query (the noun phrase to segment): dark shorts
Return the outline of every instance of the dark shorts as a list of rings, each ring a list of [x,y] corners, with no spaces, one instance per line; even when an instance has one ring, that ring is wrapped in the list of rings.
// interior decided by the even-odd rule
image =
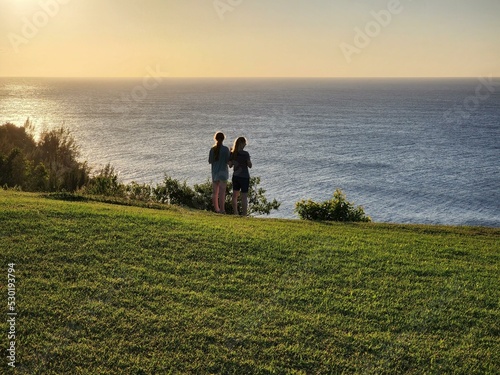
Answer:
[[[241,189],[241,193],[248,193],[249,189],[249,183],[250,179],[248,178],[233,176],[232,178],[233,186],[233,190],[236,191],[240,191]]]

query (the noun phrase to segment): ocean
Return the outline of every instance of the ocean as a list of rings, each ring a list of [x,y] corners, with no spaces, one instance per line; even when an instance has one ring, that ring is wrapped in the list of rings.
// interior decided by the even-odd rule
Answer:
[[[247,148],[253,161],[252,176],[260,176],[267,198],[281,200],[282,206],[270,217],[297,218],[293,208],[300,199],[328,200],[338,187],[376,222],[500,226],[500,80],[488,78],[450,79],[180,79],[149,76],[135,79],[4,78],[0,78],[0,124],[11,122],[21,127],[29,116],[38,131],[65,124],[81,147],[81,158],[97,169],[110,162],[118,171],[123,182],[160,183],[166,174],[191,185],[204,182],[210,177],[208,154],[216,131],[223,131],[227,137],[225,144],[230,146],[236,137],[245,136],[248,140]]]

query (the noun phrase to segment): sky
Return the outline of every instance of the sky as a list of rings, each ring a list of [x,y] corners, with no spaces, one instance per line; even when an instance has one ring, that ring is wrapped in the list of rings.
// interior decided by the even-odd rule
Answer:
[[[143,77],[152,73],[166,77],[475,77],[500,76],[500,0],[175,0],[0,0],[0,77]]]

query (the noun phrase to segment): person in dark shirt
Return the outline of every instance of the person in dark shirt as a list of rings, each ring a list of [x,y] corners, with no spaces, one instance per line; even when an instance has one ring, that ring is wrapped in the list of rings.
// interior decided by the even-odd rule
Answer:
[[[232,179],[233,187],[233,194],[232,201],[234,214],[239,216],[238,207],[238,199],[241,191],[242,211],[242,215],[246,217],[248,210],[248,194],[250,178],[249,168],[252,168],[252,163],[248,152],[243,150],[248,142],[245,137],[240,137],[235,140],[230,156],[229,167],[233,169],[233,175]]]

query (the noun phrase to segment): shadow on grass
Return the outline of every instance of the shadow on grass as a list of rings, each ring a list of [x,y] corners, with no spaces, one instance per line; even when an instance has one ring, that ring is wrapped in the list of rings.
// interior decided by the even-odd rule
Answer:
[[[72,202],[95,202],[102,203],[125,206],[131,206],[136,207],[153,209],[160,210],[168,210],[173,209],[171,205],[127,199],[127,198],[114,197],[104,196],[92,196],[75,193],[61,192],[54,193],[42,194],[42,197],[49,199]]]

